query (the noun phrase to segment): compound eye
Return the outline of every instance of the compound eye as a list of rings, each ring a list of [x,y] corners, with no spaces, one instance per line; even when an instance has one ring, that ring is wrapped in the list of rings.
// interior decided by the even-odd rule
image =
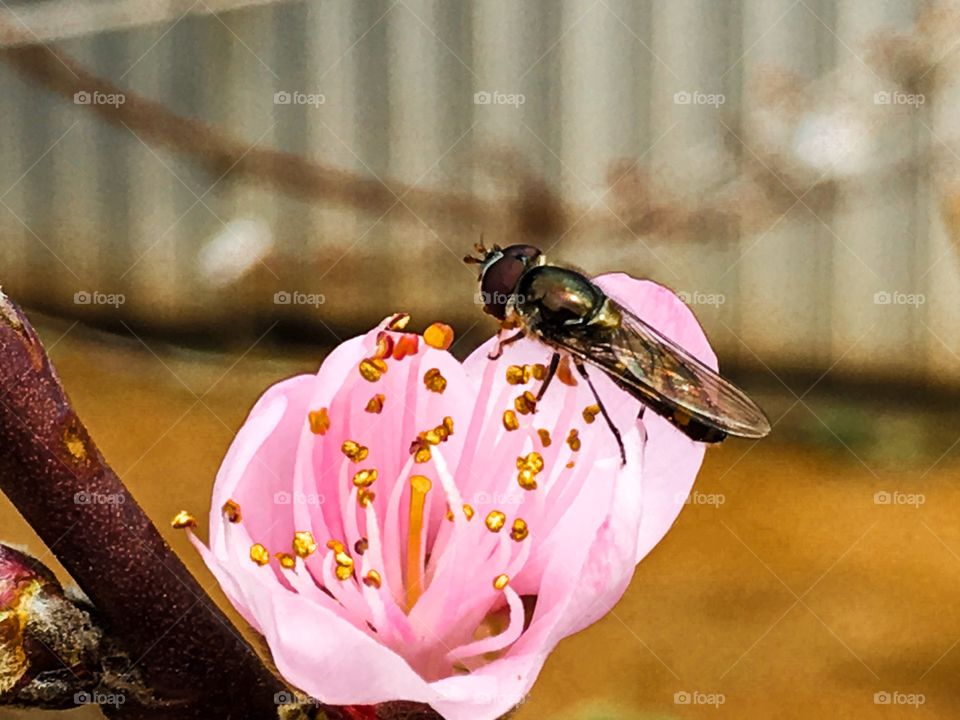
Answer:
[[[526,268],[525,262],[514,257],[504,256],[491,265],[485,272],[481,285],[481,292],[484,303],[484,310],[502,321],[505,317],[507,304]]]

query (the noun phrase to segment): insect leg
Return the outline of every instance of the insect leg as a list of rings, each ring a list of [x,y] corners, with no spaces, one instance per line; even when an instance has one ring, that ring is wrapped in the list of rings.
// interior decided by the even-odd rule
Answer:
[[[491,360],[497,360],[503,353],[503,348],[508,345],[513,344],[525,336],[525,332],[521,330],[514,335],[502,340],[498,339],[497,349],[492,353],[488,354],[488,358]]]
[[[545,378],[542,383],[536,397],[537,404],[538,404],[544,395],[546,390],[556,373],[560,363],[561,357],[559,353],[554,353],[551,359]]]
[[[578,371],[586,381],[592,392],[599,408],[610,429],[615,437],[619,448],[622,466],[626,464],[625,450],[620,432],[613,423],[588,374],[585,365],[578,359],[574,358],[574,363]]]

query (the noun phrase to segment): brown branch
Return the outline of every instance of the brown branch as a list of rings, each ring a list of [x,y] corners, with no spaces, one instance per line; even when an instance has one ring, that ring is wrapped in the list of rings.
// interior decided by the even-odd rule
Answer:
[[[78,105],[109,123],[128,127],[143,141],[189,157],[218,179],[236,178],[266,184],[296,198],[356,208],[379,216],[404,205],[410,212],[397,215],[412,221],[421,216],[461,230],[465,226],[494,233],[510,231],[525,237],[548,237],[560,233],[575,216],[544,184],[532,178],[521,178],[518,195],[514,201],[483,201],[470,194],[432,190],[392,181],[385,183],[344,170],[321,166],[294,154],[255,147],[202,120],[179,116],[158,102],[152,101],[91,73],[74,60],[43,45],[34,44],[0,50],[0,58],[20,74],[71,101],[78,92],[124,95],[125,101],[118,105],[94,104]],[[35,43],[21,31],[0,22],[0,37]]]
[[[159,711],[123,714],[131,718],[223,718],[259,720],[278,716],[274,695],[286,689],[241,637],[176,556],[101,455],[72,408],[38,338],[22,312],[0,292],[0,489],[6,494],[92,601],[107,628],[127,649],[134,662],[128,670],[140,673],[162,707]]]

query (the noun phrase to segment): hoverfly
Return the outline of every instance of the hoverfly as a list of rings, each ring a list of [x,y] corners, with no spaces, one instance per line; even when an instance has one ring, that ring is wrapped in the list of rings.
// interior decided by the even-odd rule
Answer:
[[[615,384],[671,423],[696,442],[717,443],[729,435],[746,438],[762,438],[770,432],[770,424],[763,412],[746,394],[647,323],[607,296],[592,280],[573,270],[549,264],[540,249],[529,245],[513,245],[503,249],[495,245],[489,251],[481,243],[475,247],[480,257],[467,256],[463,261],[480,265],[479,282],[485,312],[500,320],[503,328],[520,328],[517,333],[502,340],[491,359],[498,357],[503,347],[524,337],[533,337],[555,351],[537,397],[539,402],[557,371],[564,354],[569,357],[594,394],[602,415],[619,443],[621,458],[625,463],[625,453],[620,434],[610,418],[591,381],[586,365],[602,370]]]

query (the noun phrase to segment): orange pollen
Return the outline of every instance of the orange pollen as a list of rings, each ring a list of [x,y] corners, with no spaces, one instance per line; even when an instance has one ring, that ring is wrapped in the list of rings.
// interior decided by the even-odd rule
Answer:
[[[314,434],[324,435],[330,426],[330,421],[327,407],[319,410],[309,412],[308,417],[311,430]]]
[[[361,462],[368,456],[369,452],[368,448],[352,440],[348,440],[343,443],[341,450],[347,458],[354,462]]]
[[[513,385],[519,385],[526,382],[524,368],[517,365],[512,365],[507,368],[505,377],[508,384]]]
[[[503,527],[507,518],[504,513],[498,510],[493,510],[486,516],[485,521],[486,527],[492,532],[499,532]]]
[[[179,511],[171,521],[171,526],[176,529],[196,528],[197,524],[196,519],[186,511]]]
[[[239,523],[242,519],[242,515],[240,505],[230,498],[222,507],[221,511],[228,521],[232,523]]]
[[[583,418],[586,423],[590,424],[594,422],[597,416],[600,412],[600,407],[596,403],[585,408],[582,413]]]
[[[383,373],[387,371],[386,363],[381,358],[366,358],[360,362],[358,368],[361,375],[364,379],[370,382],[375,382],[379,380]]]
[[[405,357],[415,355],[419,349],[419,336],[411,334],[403,334],[397,340],[394,347],[393,356],[395,360],[401,360]]]
[[[377,394],[369,400],[365,408],[365,412],[378,414],[382,412],[384,406],[385,398],[384,394]]]
[[[353,484],[359,488],[367,488],[375,482],[378,476],[378,471],[374,468],[361,470],[353,476]]]
[[[558,367],[556,375],[559,380],[564,384],[570,386],[576,386],[578,383],[571,370],[569,356],[564,355]]]
[[[307,531],[297,531],[294,535],[292,546],[294,553],[299,557],[304,558],[308,557],[316,551],[318,546],[311,532]]]
[[[493,587],[497,590],[503,590],[509,583],[510,579],[508,575],[504,574],[499,574],[493,581]]]
[[[260,566],[264,566],[268,564],[270,559],[270,555],[266,548],[261,544],[257,543],[251,547],[249,555],[251,560]]]
[[[526,522],[518,517],[513,523],[510,535],[513,540],[519,542],[525,539],[529,534],[529,529]]]
[[[378,571],[371,569],[367,573],[363,580],[363,581],[366,586],[378,589],[381,587],[382,581],[380,574]]]
[[[400,331],[406,328],[410,320],[410,315],[406,313],[396,313],[389,318],[386,324],[389,330]]]
[[[516,411],[523,415],[530,414],[534,412],[536,408],[536,397],[530,391],[526,391],[521,395],[514,399],[514,406]]]
[[[443,393],[447,385],[447,381],[442,375],[439,369],[433,368],[427,371],[423,377],[423,381],[427,389],[433,392],[439,393]]]
[[[442,323],[434,323],[427,328],[423,333],[423,337],[426,344],[434,348],[447,351],[452,344],[454,339],[454,330],[449,326]]]
[[[552,442],[549,431],[546,429],[540,429],[536,431],[544,448],[549,447]]]

